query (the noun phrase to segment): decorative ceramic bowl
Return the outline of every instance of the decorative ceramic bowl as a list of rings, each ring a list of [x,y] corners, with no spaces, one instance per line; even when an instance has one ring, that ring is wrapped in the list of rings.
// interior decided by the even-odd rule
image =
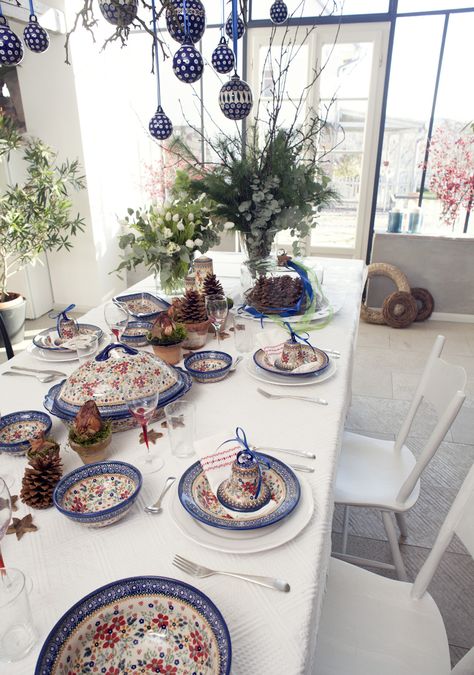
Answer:
[[[145,292],[143,293],[137,293],[120,296],[113,298],[126,306],[131,316],[143,321],[152,320],[161,312],[166,310],[171,306],[168,302],[161,298]]]
[[[46,435],[50,432],[52,424],[52,420],[45,412],[30,410],[28,411],[21,411],[8,414],[0,418],[0,451],[14,455],[24,455],[30,446],[30,441],[38,437],[42,434]]]
[[[314,371],[324,369],[328,364],[329,360],[327,355],[320,350],[313,348],[309,345],[288,339],[284,344],[281,356],[275,360],[274,364],[279,370],[292,371],[306,364],[314,364]]]
[[[113,523],[125,516],[135,501],[140,491],[142,484],[142,475],[137,468],[127,463],[119,461],[108,461],[89,464],[74,470],[61,479],[54,490],[53,497],[54,504],[58,510],[72,521],[92,527],[102,527]]]
[[[147,576],[129,578],[116,581],[99,588],[80,600],[63,615],[46,638],[36,664],[35,675],[64,675],[68,673],[106,673],[120,675],[131,673],[167,673],[177,675],[190,675],[194,673],[209,675],[229,675],[231,668],[231,643],[228,628],[220,612],[211,600],[199,590],[183,582],[168,578]]]
[[[147,346],[147,335],[153,326],[152,322],[144,321],[132,321],[128,323],[125,333],[122,334],[121,341],[126,344],[133,347]]]
[[[227,375],[233,361],[232,357],[227,353],[219,351],[200,351],[185,358],[184,362],[184,366],[189,373],[199,382],[204,383],[217,382],[224,379]]]
[[[246,512],[256,511],[266,505],[270,501],[271,497],[270,490],[263,479],[261,468],[257,459],[246,452],[239,453],[231,468],[231,476],[220,484],[217,493],[218,500],[227,508],[235,511]]]

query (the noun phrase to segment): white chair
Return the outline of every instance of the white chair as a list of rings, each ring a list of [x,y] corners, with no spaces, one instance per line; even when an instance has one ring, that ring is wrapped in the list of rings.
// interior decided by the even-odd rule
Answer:
[[[451,672],[448,641],[442,617],[435,602],[426,590],[455,532],[474,558],[474,465],[465,480],[443,524],[433,547],[413,584],[386,578],[337,559],[331,558],[327,585],[317,639],[316,663],[312,671],[315,675],[447,675],[474,675],[474,647],[470,650]]]
[[[446,339],[439,334],[435,341],[408,413],[395,442],[376,439],[348,432],[344,432],[335,489],[335,503],[345,505],[342,545],[342,553],[332,553],[337,557],[358,564],[396,570],[399,579],[408,580],[397,540],[397,536],[392,517],[394,512],[402,537],[408,536],[404,515],[417,501],[420,489],[420,475],[435,453],[457,415],[465,399],[466,371],[460,366],[454,366],[439,358]],[[349,510],[352,506],[377,508],[381,510],[383,522],[392,554],[394,565],[346,554],[349,517]],[[438,420],[417,460],[405,443],[418,409],[423,400],[428,401],[434,407]]]

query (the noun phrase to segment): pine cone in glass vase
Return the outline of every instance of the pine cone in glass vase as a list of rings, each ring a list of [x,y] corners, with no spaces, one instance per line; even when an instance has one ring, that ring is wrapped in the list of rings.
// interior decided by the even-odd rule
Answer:
[[[294,308],[301,296],[303,291],[303,286],[301,280],[290,275],[282,275],[275,277],[268,277],[260,276],[253,287],[247,292],[246,297],[247,303],[262,313],[271,314],[277,314],[284,308]],[[301,311],[304,311],[305,302],[302,303]]]
[[[180,306],[181,316],[180,321],[186,324],[193,324],[206,322],[208,318],[205,303],[205,298],[198,291],[192,290],[188,290],[182,300],[181,307]]]
[[[62,464],[58,448],[54,448],[36,455],[29,459],[29,466],[25,469],[20,496],[21,500],[30,507],[40,509],[47,508],[53,504],[52,495],[55,487],[62,475]]]
[[[206,277],[204,281],[203,294],[204,292],[205,297],[210,297],[212,296],[221,298],[225,297],[224,291],[221,282],[217,278],[215,274],[211,274]]]

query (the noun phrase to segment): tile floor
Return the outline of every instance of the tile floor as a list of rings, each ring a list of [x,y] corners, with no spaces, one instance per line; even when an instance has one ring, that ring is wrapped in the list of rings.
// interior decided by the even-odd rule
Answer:
[[[423,475],[421,497],[408,516],[409,537],[401,547],[409,577],[414,578],[430,550],[442,521],[474,459],[474,324],[428,321],[403,330],[360,323],[353,381],[353,399],[346,426],[350,430],[383,438],[394,439],[407,409],[435,336],[441,333],[447,338],[443,354],[450,362],[463,365],[468,375],[468,397],[458,417],[436,455]],[[460,542],[453,541],[429,589],[441,610],[447,629],[453,664],[474,644],[474,563]],[[390,562],[390,556],[380,515],[373,511],[353,508],[350,520],[349,552],[360,556]],[[408,444],[415,454],[419,453],[429,432],[433,417],[429,410],[417,417]],[[27,321],[25,342],[14,347],[16,353],[25,348],[35,333],[52,324],[46,316],[34,321]],[[333,526],[333,548],[337,551],[341,544],[342,510],[336,507]],[[5,359],[4,350],[0,349],[0,362]]]

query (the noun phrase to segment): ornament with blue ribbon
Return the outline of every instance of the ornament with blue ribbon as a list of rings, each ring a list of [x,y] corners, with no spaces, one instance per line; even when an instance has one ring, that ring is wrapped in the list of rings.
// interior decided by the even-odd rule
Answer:
[[[250,86],[235,73],[230,80],[222,86],[219,95],[219,101],[220,109],[227,118],[233,120],[242,120],[250,114],[253,104],[253,98]]]
[[[63,310],[56,314],[49,314],[49,317],[53,319],[57,319],[56,325],[57,327],[57,332],[60,338],[65,339],[70,339],[79,333],[79,329],[76,321],[67,315],[68,312],[75,308],[75,304],[71,304]]]
[[[233,38],[234,33],[233,30],[233,18],[231,13],[228,18],[225,25],[225,29],[226,33],[229,37],[229,38]],[[241,17],[237,17],[237,39],[240,39],[244,35],[245,29],[245,25]]]
[[[190,40],[187,40],[174,54],[172,66],[174,73],[179,80],[183,82],[192,84],[200,79],[203,73],[204,65],[202,57],[199,51],[195,48]]]
[[[149,122],[149,131],[151,136],[157,140],[163,141],[170,137],[173,131],[173,126],[171,121],[168,116],[164,113],[161,103],[160,77],[159,72],[158,40],[157,35],[157,20],[155,0],[152,0],[153,41],[153,51],[155,70],[157,89],[157,109],[154,115]]]
[[[130,25],[137,16],[138,6],[138,0],[112,0],[114,1],[99,0],[99,8],[104,18],[111,24],[122,28]]]
[[[39,23],[36,15],[34,11],[33,0],[29,0],[30,12],[29,22],[25,28],[23,34],[24,42],[28,48],[35,53],[43,53],[48,49],[50,42],[49,36],[47,32]]]
[[[233,51],[228,45],[225,37],[222,36],[216,49],[213,51],[211,61],[212,65],[217,72],[221,74],[227,74],[234,68],[235,60]]]
[[[22,43],[20,39],[11,29],[6,19],[3,15],[0,4],[0,65],[16,66],[22,61],[24,53]]]
[[[169,34],[176,41],[182,44],[188,39],[194,44],[198,42],[202,37],[205,31],[206,19],[205,8],[200,0],[186,0],[186,5],[184,9],[183,4],[183,0],[172,0],[168,4],[166,12],[166,23]]]
[[[286,20],[288,16],[288,10],[287,6],[283,0],[275,0],[270,9],[270,17],[273,23],[278,25],[283,24]]]

